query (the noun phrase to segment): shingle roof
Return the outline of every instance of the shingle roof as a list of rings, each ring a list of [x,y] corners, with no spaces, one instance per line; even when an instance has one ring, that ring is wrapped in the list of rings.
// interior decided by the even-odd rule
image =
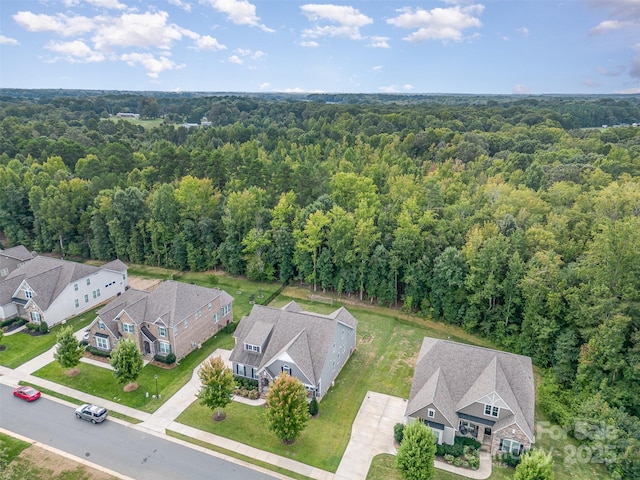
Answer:
[[[448,419],[458,411],[488,395],[495,393],[504,401],[514,415],[500,420],[499,424],[509,425],[516,422],[532,441],[534,437],[534,407],[535,397],[531,358],[510,353],[443,340],[425,337],[416,364],[410,396],[405,414],[411,415],[431,403]],[[499,431],[499,425],[495,424],[494,429]],[[457,429],[457,420],[452,426]]]
[[[14,294],[22,282],[22,278],[16,277],[18,278],[11,278],[0,281],[0,305],[7,305],[12,302],[12,298]]]
[[[131,317],[135,324],[153,323],[160,318],[169,329],[179,323],[199,309],[207,307],[208,303],[221,296],[221,305],[230,304],[234,300],[229,294],[222,290],[202,287],[195,285],[170,280],[164,282],[157,288],[151,292],[133,289],[128,290],[110,302],[106,306],[99,310],[98,315],[102,321],[117,329],[114,318],[124,310]]]
[[[280,309],[255,304],[249,315],[242,318],[235,332],[237,348],[233,350],[230,359],[234,362],[259,368],[264,368],[286,352],[314,385],[320,377],[338,321],[354,328],[358,322],[346,309],[341,308],[328,315],[303,311],[297,303],[291,302]],[[268,342],[261,353],[245,351],[242,344],[262,345],[268,337]]]
[[[99,267],[42,256],[37,256],[9,274],[6,278],[11,279],[21,278],[19,279],[26,281],[36,294],[35,301],[40,308],[46,310],[68,285],[73,282],[90,275],[100,270]]]
[[[32,254],[27,248],[22,245],[17,245],[19,246],[12,247],[4,250],[0,250],[0,255],[11,258],[21,261],[29,260],[33,258]]]
[[[120,260],[118,259],[117,259],[102,265],[102,269],[114,271],[119,272],[126,272],[128,268],[127,265]]]

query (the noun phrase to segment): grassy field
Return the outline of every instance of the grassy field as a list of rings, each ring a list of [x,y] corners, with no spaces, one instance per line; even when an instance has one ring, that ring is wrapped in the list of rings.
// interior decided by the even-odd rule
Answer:
[[[150,413],[154,411],[189,381],[196,366],[218,348],[229,349],[233,348],[233,337],[229,334],[221,332],[204,343],[201,348],[196,350],[179,362],[178,366],[172,369],[165,369],[149,364],[144,367],[137,381],[139,386],[137,390],[130,392],[124,392],[122,384],[117,383],[111,370],[81,362],[78,367],[80,374],[72,377],[67,376],[64,371],[57,362],[52,362],[34,373],[34,375],[81,391]],[[155,375],[158,375],[158,390],[161,399],[153,399],[156,390]],[[148,391],[149,397],[145,396]]]
[[[90,324],[95,319],[97,308],[86,312],[72,319],[66,321],[65,325],[59,324],[52,328],[48,334],[39,336],[32,336],[24,332],[20,332],[4,336],[1,342],[6,348],[0,352],[0,365],[14,369],[19,366],[52,348],[57,342],[57,336],[60,330],[64,327],[70,326],[75,331],[79,330]]]

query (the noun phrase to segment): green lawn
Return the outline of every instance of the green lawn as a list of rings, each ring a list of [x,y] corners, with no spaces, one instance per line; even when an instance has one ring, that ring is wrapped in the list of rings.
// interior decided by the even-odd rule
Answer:
[[[30,446],[30,443],[18,439],[4,434],[0,432],[0,471],[1,473],[2,463],[9,463],[19,456],[21,452]]]
[[[336,380],[335,385],[320,403],[320,416],[310,422],[300,438],[292,445],[282,445],[273,434],[265,430],[261,417],[262,409],[234,403],[227,408],[228,416],[224,422],[214,422],[210,420],[211,412],[195,402],[177,419],[182,423],[233,439],[257,448],[295,459],[328,471],[335,472],[349,440],[351,426],[367,390],[408,398],[415,360],[423,337],[427,335],[442,338],[451,337],[444,332],[430,328],[426,325],[415,325],[395,317],[364,309],[349,307],[350,311],[359,320],[357,349]],[[320,303],[311,303],[302,298],[294,299],[306,309],[322,313],[327,313],[339,307],[335,302],[333,306]],[[292,297],[281,296],[271,305],[279,307],[291,301]]]
[[[65,325],[57,325],[51,329],[49,334],[38,336],[32,336],[24,332],[20,332],[4,336],[1,342],[7,349],[0,351],[0,365],[14,369],[50,349],[57,343],[57,336],[59,331],[64,327],[71,326],[74,331],[80,330],[90,324],[95,318],[99,307],[66,321]]]
[[[189,381],[196,366],[218,348],[229,349],[233,348],[233,337],[229,334],[221,332],[204,343],[201,348],[196,350],[179,362],[178,366],[172,369],[165,369],[149,364],[144,367],[137,381],[139,388],[131,392],[123,392],[123,386],[115,381],[111,370],[81,362],[78,367],[81,373],[73,377],[68,377],[57,362],[52,362],[34,373],[34,375],[81,391],[150,413],[156,410],[170,397]],[[161,399],[153,399],[156,390],[155,375],[158,374],[158,390]],[[149,397],[145,396],[148,391]]]

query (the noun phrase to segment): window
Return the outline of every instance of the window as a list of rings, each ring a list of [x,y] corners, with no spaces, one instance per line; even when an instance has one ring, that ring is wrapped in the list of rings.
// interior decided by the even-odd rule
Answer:
[[[431,418],[435,418],[435,410],[430,408],[429,408],[427,412],[428,417]]]
[[[85,303],[88,303],[89,301],[89,297],[87,293],[86,295],[85,293],[84,298]]]
[[[8,275],[9,271],[8,273],[8,268],[4,268],[0,270],[0,276],[4,276]]]
[[[35,311],[31,311],[30,314],[31,320],[36,323],[38,323],[41,321],[41,317],[40,313]]]
[[[158,326],[158,335],[161,337],[166,337],[167,333],[166,327],[162,326]]]
[[[159,342],[159,352],[162,354],[170,354],[171,352],[171,344],[167,342]]]
[[[97,297],[97,293],[95,289],[92,293],[94,299],[98,298]]]
[[[134,324],[122,323],[122,326],[123,332],[133,334],[135,331]]]
[[[241,364],[237,364],[236,367],[236,372],[238,375],[245,376],[245,366]]]
[[[97,294],[98,299],[100,296],[100,289],[98,289],[96,290]]]
[[[26,290],[25,292],[25,296],[27,299],[31,299],[33,296],[33,292],[29,290]]]
[[[86,280],[86,284],[88,287],[91,283],[91,282],[90,278],[87,278]]]
[[[223,316],[229,313],[231,309],[231,304],[229,304],[224,306],[223,305],[222,312]]]
[[[502,439],[500,450],[505,451],[503,452],[508,452],[514,455],[519,455],[521,452],[521,444],[515,440],[507,439]]]
[[[185,329],[188,328],[188,319],[185,319],[184,323],[184,327]]]
[[[173,334],[175,338],[178,334],[178,327],[176,326],[174,327],[173,328]]]
[[[198,309],[196,312],[195,317],[197,319],[201,317],[202,315],[202,309]]]
[[[208,304],[208,310],[211,311],[212,309],[212,304],[210,301]]]
[[[218,323],[220,319],[220,313],[218,312],[216,312],[213,317],[214,323]]]
[[[260,353],[261,351],[261,347],[259,346],[246,343],[244,345],[244,349],[248,351]]]
[[[96,341],[96,345],[99,349],[108,350],[109,350],[109,342],[108,338],[101,337],[95,336]]]
[[[77,299],[75,299],[74,302],[76,308],[80,307],[79,306],[79,300]]]
[[[287,365],[283,365],[282,368],[282,372],[285,372],[291,375],[291,367]]]
[[[497,417],[499,416],[499,407],[490,405],[486,404],[488,405],[485,405],[484,414],[488,416]]]
[[[74,291],[78,291],[78,285],[76,282],[74,285]]]
[[[105,324],[101,321],[99,322],[98,323],[98,327],[100,330],[104,330],[105,328]]]

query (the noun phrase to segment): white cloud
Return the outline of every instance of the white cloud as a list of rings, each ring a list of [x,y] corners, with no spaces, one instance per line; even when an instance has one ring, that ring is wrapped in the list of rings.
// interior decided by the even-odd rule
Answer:
[[[291,88],[287,88],[283,90],[283,92],[288,93],[326,93],[322,90],[309,90],[303,89],[299,87],[295,87]]]
[[[242,65],[244,64],[244,60],[240,58],[240,57],[236,55],[233,55],[228,58],[228,62],[240,65]]]
[[[97,7],[122,10],[127,6],[121,3],[116,0],[86,0],[87,2]]]
[[[397,93],[400,91],[397,85],[390,85],[386,86],[383,86],[379,87],[379,90],[384,93]]]
[[[68,42],[58,42],[52,41],[47,44],[45,48],[54,52],[62,55],[65,60],[72,62],[90,63],[91,62],[101,62],[105,60],[105,57],[103,53],[94,51],[85,43],[79,40],[76,40]]]
[[[457,6],[445,8],[435,8],[427,11],[421,8],[412,9],[407,7],[398,10],[399,15],[386,21],[399,28],[415,30],[404,39],[412,43],[416,43],[428,40],[459,41],[463,38],[463,31],[472,28],[480,28],[482,24],[478,17],[484,11],[484,6],[480,4],[465,6]]]
[[[259,85],[259,90],[267,90],[271,86],[269,82],[265,82]]]
[[[300,42],[300,44],[302,47],[315,48],[319,47],[320,45],[318,42],[314,41],[302,41],[304,42]]]
[[[388,42],[389,38],[390,37],[378,36],[372,36],[371,38],[370,36],[370,41],[369,46],[375,48],[390,48],[390,46]]]
[[[132,53],[130,54],[124,54],[120,56],[120,59],[126,62],[130,66],[134,67],[138,64],[142,65],[147,71],[147,75],[152,78],[158,78],[159,74],[165,71],[179,69],[184,67],[184,65],[178,65],[165,56],[161,56],[157,59],[152,53]]]
[[[19,43],[18,41],[14,39],[0,34],[0,45],[19,45]]]
[[[532,91],[530,87],[526,85],[522,84],[518,84],[513,87],[512,93],[517,94],[530,94]]]
[[[318,38],[326,36],[331,37],[344,37],[356,40],[362,38],[360,31],[361,27],[374,23],[371,18],[361,13],[353,7],[327,4],[307,4],[300,7],[304,15],[311,21],[318,24],[311,29],[307,29],[303,32],[303,36],[307,38]],[[327,22],[332,25],[320,25],[321,22]]]
[[[191,4],[183,1],[181,0],[168,0],[168,3],[183,9],[188,12],[192,11],[191,10]]]
[[[522,36],[527,37],[529,36],[529,29],[526,27],[522,27],[515,30],[520,33]]]
[[[406,84],[401,88],[406,91],[410,91],[414,89],[414,86],[410,84]]]
[[[71,17],[63,14],[58,14],[54,16],[43,14],[35,14],[31,12],[23,11],[19,11],[12,17],[18,24],[26,30],[32,32],[52,32],[62,36],[71,36],[84,34],[93,30],[95,26],[93,19],[82,16],[75,16]]]
[[[260,23],[260,19],[256,14],[256,6],[245,0],[200,0],[204,3],[208,4],[222,13],[226,14],[231,21],[236,24],[254,26],[258,27],[267,32],[273,32],[273,30]]]
[[[638,88],[632,88],[624,90],[619,91],[615,91],[614,93],[619,94],[640,94],[640,87],[636,87]]]
[[[102,21],[93,39],[97,50],[109,50],[115,47],[132,47],[169,49],[174,41],[182,40],[184,30],[174,24],[167,24],[168,13],[162,11],[148,12],[141,14],[127,14],[114,18],[107,18],[99,17]]]
[[[372,71],[378,73],[383,71],[383,66],[381,65],[377,65],[372,68]]]
[[[208,35],[198,36],[194,39],[195,47],[192,47],[199,50],[208,51],[213,51],[226,50],[227,48],[225,45],[221,44],[214,38]]]
[[[606,20],[601,22],[589,32],[592,35],[607,33],[612,31],[625,29],[633,26],[634,24],[633,22],[629,22],[614,20]]]

